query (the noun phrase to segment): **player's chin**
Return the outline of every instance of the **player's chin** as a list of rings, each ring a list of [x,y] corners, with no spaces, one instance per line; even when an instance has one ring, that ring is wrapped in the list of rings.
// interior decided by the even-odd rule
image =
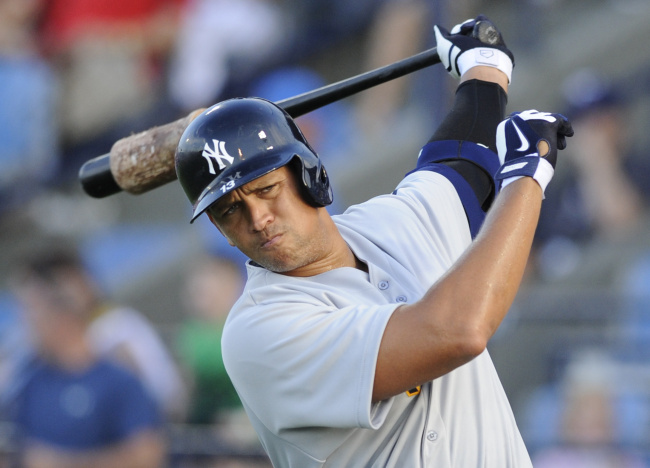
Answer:
[[[295,270],[305,265],[309,261],[304,259],[294,257],[285,253],[276,251],[274,252],[266,252],[257,256],[257,258],[253,258],[254,261],[266,269],[278,273],[287,273]]]
[[[287,259],[273,258],[264,258],[256,262],[268,270],[277,273],[285,273],[290,272],[302,266],[296,262]]]

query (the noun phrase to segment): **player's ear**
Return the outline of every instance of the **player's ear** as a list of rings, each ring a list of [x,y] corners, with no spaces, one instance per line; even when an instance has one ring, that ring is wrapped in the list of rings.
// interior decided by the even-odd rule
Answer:
[[[223,232],[217,224],[211,213],[207,212],[206,213],[211,222],[224,237],[231,246],[235,247],[235,245]]]

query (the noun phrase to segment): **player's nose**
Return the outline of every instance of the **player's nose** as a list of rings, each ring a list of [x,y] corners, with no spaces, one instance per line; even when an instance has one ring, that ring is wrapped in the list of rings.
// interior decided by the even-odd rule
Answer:
[[[259,232],[265,229],[273,220],[273,216],[268,204],[261,200],[250,200],[247,207],[252,231]]]

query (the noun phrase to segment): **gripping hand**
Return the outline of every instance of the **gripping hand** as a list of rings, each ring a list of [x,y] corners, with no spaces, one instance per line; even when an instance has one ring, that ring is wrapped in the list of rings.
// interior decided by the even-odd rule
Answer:
[[[496,179],[501,181],[501,188],[518,179],[526,176],[534,178],[540,185],[543,192],[553,176],[557,158],[557,151],[566,148],[566,138],[574,134],[570,121],[562,115],[528,110],[518,113],[513,113],[497,126],[497,149],[501,166],[496,175]]]
[[[441,61],[451,75],[458,78],[466,71],[475,66],[489,66],[497,68],[506,74],[509,83],[511,80],[512,70],[514,66],[514,56],[507,47],[500,32],[490,20],[482,14],[474,19],[470,19],[453,27],[451,32],[440,26],[433,26],[436,38],[437,51]]]

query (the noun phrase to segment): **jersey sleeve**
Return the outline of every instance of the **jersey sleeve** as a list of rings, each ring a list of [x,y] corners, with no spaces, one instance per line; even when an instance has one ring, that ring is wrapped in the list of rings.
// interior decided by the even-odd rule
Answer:
[[[385,208],[374,222],[380,225],[379,232],[393,231],[392,241],[385,246],[393,257],[401,260],[409,270],[428,279],[424,282],[430,286],[442,272],[446,271],[467,247],[473,238],[463,199],[456,185],[444,174],[437,170],[422,170],[412,172],[403,179],[392,194],[384,204]],[[436,278],[431,278],[425,271],[430,271]],[[444,165],[441,170],[445,171]]]
[[[273,290],[269,295],[294,297],[295,301],[288,300],[274,304],[268,299],[265,304],[252,305],[250,297],[243,308],[239,307],[231,313],[222,338],[223,356],[226,368],[241,398],[269,430],[277,434],[293,429],[315,426],[337,428],[372,428],[381,425],[384,405],[371,406],[371,399],[375,365],[385,325],[398,304],[370,305],[359,305],[337,308],[332,302],[337,302],[335,285],[320,285],[320,291],[293,291],[285,286],[268,286]],[[255,294],[266,294],[263,290]]]

